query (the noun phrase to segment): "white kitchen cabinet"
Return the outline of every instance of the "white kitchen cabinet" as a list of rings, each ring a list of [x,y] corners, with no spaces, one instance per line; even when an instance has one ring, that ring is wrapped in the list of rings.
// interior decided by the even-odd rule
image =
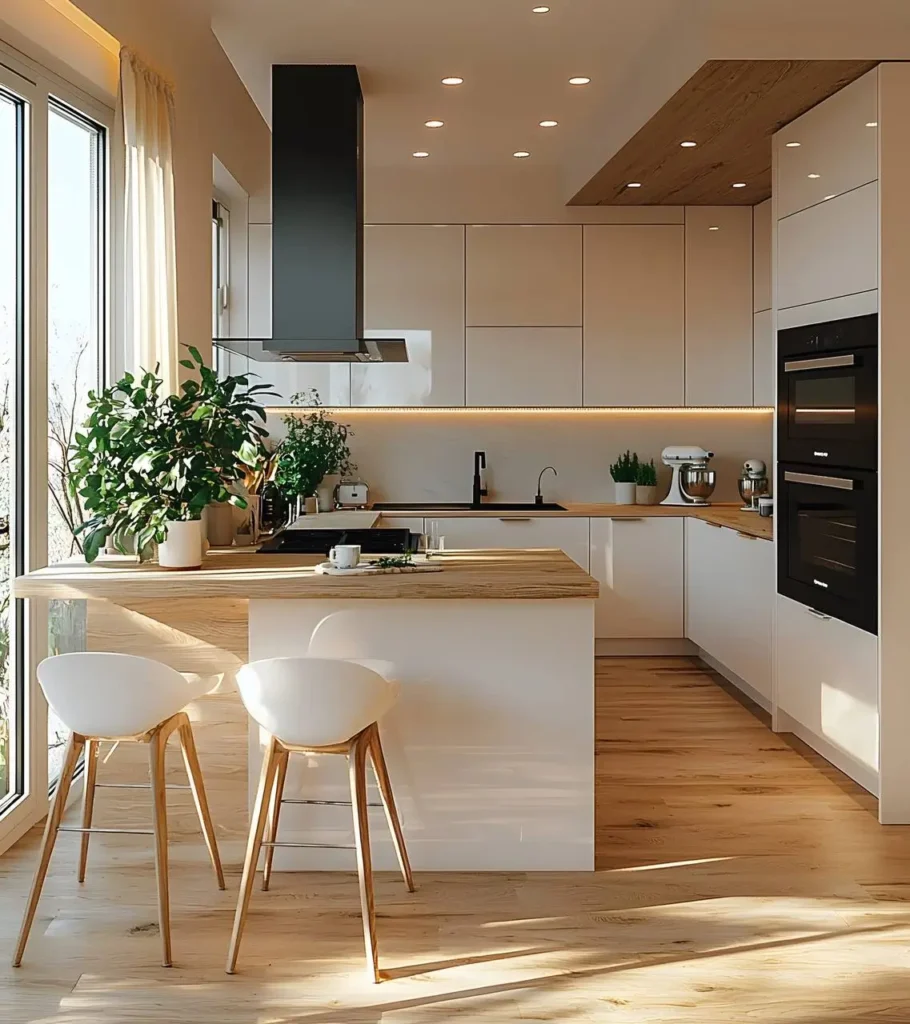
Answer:
[[[770,706],[772,670],[772,626],[775,591],[774,545],[766,540],[748,537],[734,530],[691,518],[686,522],[686,635],[690,640],[749,686],[766,706]]]
[[[590,522],[591,556],[591,573],[600,583],[600,596],[595,605],[595,635],[597,639],[684,638],[684,519],[674,517],[650,517],[646,518],[592,518]]]
[[[588,518],[564,517],[540,517],[504,514],[500,517],[437,517],[440,533],[445,537],[445,549],[527,549],[556,548],[562,550],[587,572],[589,568],[589,522]]]
[[[775,349],[775,336],[773,326],[773,310],[767,309],[753,315],[753,396],[752,405],[758,407],[773,407],[776,402],[776,367],[774,355]]]
[[[569,407],[582,405],[582,328],[518,328],[468,328],[466,340],[466,398],[468,406],[541,407]]]
[[[631,224],[584,226],[584,401],[586,406],[683,406],[685,402],[685,230],[683,225]]]
[[[753,313],[772,308],[772,249],[773,221],[772,200],[768,199],[752,208],[753,218]]]
[[[753,394],[753,264],[752,209],[747,207],[716,207],[701,206],[685,208],[685,337],[686,367],[685,386],[687,406],[751,406]]]
[[[873,182],[778,221],[777,293],[778,308],[782,309],[872,290],[878,287],[878,184]]]
[[[460,225],[367,225],[364,230],[364,317],[366,337],[405,337],[408,349],[408,363],[356,364],[351,365],[351,404],[355,406],[464,406],[465,331],[464,326],[464,227]]]
[[[782,218],[878,179],[878,121],[877,70],[874,69],[787,125],[775,137],[777,153],[777,178],[775,189],[778,217]],[[790,142],[798,142],[799,146],[786,146]]]
[[[863,785],[871,789],[878,771],[878,637],[841,621],[822,615],[788,598],[777,595],[777,706],[835,752],[836,764]]]
[[[467,324],[472,327],[569,326],[580,327],[582,323],[582,227],[577,225],[472,225],[467,227],[466,244],[466,298]]]

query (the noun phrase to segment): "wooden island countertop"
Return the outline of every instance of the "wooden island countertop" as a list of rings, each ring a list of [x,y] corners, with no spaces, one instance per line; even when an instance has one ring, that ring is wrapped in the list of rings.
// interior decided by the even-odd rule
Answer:
[[[315,574],[314,565],[322,559],[313,556],[265,554],[239,548],[209,551],[200,570],[168,571],[153,563],[140,564],[134,559],[122,557],[99,558],[93,565],[72,561],[37,570],[14,579],[13,594],[18,598],[77,599],[104,599],[118,603],[126,601],[210,598],[271,599],[456,599],[482,600],[598,598],[599,583],[559,549],[445,552],[433,558],[445,566],[441,573],[399,573],[345,578]]]

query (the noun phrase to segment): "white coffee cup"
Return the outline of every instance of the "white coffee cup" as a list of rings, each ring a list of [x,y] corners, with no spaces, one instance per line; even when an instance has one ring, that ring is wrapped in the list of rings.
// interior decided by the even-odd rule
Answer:
[[[330,550],[329,555],[329,559],[334,567],[342,569],[350,569],[355,567],[359,564],[361,555],[361,545],[338,545]]]

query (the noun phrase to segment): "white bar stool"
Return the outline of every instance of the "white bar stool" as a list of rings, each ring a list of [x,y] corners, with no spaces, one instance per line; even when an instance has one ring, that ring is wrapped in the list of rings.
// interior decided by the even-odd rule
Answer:
[[[238,902],[225,972],[234,974],[261,847],[266,849],[262,889],[269,888],[273,852],[276,847],[350,848],[322,844],[277,842],[278,821],[290,753],[345,754],[348,758],[358,872],[366,953],[373,982],[380,982],[367,805],[366,758],[371,759],[402,874],[409,891],[414,892],[413,878],[376,723],[396,702],[400,687],[376,672],[356,662],[334,659],[300,657],[263,660],[244,666],[236,676],[241,698],[252,718],[269,736],[253,813]],[[294,804],[320,804],[326,801],[293,800]],[[269,839],[263,840],[269,818]]]
[[[163,947],[162,964],[172,966],[169,901],[166,801],[167,787],[165,777],[165,750],[170,735],[177,731],[194,801],[220,890],[226,887],[189,717],[182,710],[209,689],[204,683],[191,684],[179,672],[155,660],[122,654],[88,652],[59,655],[43,660],[36,671],[48,703],[71,732],[54,800],[47,819],[36,875],[31,888],[12,966],[20,966],[58,832],[82,833],[78,881],[84,881],[90,835],[97,832],[154,835],[160,933]],[[104,784],[114,788],[151,788],[154,828],[150,830],[91,828],[100,742],[143,742],[149,745],[150,785]],[[81,827],[61,825],[67,798],[80,753],[85,749],[85,781]]]

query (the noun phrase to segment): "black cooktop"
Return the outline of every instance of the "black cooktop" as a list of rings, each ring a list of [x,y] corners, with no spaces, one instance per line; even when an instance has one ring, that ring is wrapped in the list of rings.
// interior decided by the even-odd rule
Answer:
[[[263,543],[259,549],[259,553],[328,555],[330,548],[340,544],[360,544],[363,554],[395,554],[418,551],[420,535],[405,529],[374,529],[285,529]]]

